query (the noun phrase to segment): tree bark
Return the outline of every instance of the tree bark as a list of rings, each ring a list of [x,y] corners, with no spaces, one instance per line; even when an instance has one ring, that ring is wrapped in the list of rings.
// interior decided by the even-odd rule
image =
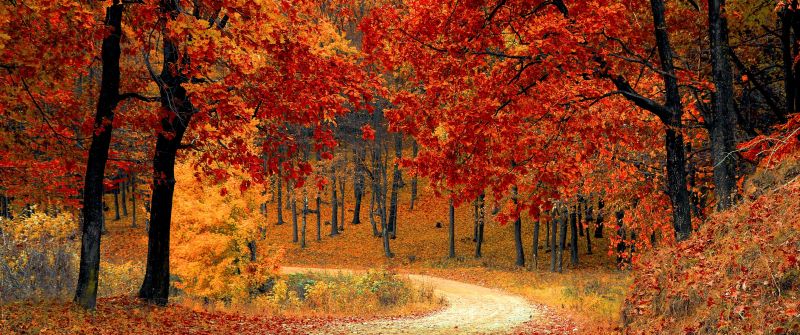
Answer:
[[[541,216],[533,221],[534,225],[533,233],[532,254],[532,265],[534,270],[538,270],[538,256],[539,244],[540,224]]]
[[[120,208],[119,195],[120,191],[118,187],[117,189],[113,191],[114,198],[115,216],[114,220],[117,221],[121,219],[120,214]]]
[[[558,249],[557,246],[557,234],[555,233],[558,229],[560,218],[560,213],[557,204],[551,211],[551,217],[550,228],[548,231],[552,232],[549,239],[549,243],[551,247],[551,257],[550,272],[556,272],[557,268]]]
[[[332,165],[331,170],[331,181],[332,179],[331,188],[331,217],[330,222],[331,228],[330,235],[331,237],[335,236],[339,234],[338,225],[338,206],[337,185],[337,181],[335,167],[336,166]]]
[[[737,157],[736,152],[735,129],[737,116],[735,111],[733,81],[733,75],[727,52],[730,48],[728,40],[728,25],[725,10],[725,0],[709,0],[709,33],[711,44],[711,52],[712,70],[715,87],[714,94],[714,111],[712,117],[705,120],[709,128],[713,163],[713,176],[715,187],[715,194],[717,201],[717,210],[724,210],[729,208],[733,205],[737,191],[736,178]]]
[[[150,228],[148,232],[148,253],[144,281],[139,292],[139,297],[151,303],[163,306],[168,303],[170,272],[169,256],[170,250],[170,230],[175,182],[174,171],[177,151],[194,112],[194,108],[182,84],[186,79],[177,71],[180,61],[178,47],[171,39],[163,39],[163,64],[160,76],[162,84],[160,88],[162,108],[171,112],[161,119],[161,130],[158,134],[153,162],[154,177],[152,190]],[[163,10],[174,19],[180,9],[176,0],[164,0],[161,4]]]
[[[301,239],[301,248],[305,249],[306,245],[306,241],[307,219],[307,215],[309,211],[308,206],[308,199],[306,190],[304,187],[303,192],[303,201],[302,216]]]
[[[364,169],[363,171],[366,158],[366,146],[362,144],[361,146],[355,149],[354,158],[356,162],[355,167],[355,175],[353,179],[354,183],[354,196],[355,200],[354,205],[354,212],[351,224],[361,224],[360,216],[362,201],[364,193],[365,182]]]
[[[112,29],[111,33],[103,39],[101,50],[102,74],[100,92],[96,110],[94,127],[101,130],[93,133],[88,155],[83,195],[83,219],[79,271],[76,291],[74,301],[84,308],[89,309],[94,309],[96,305],[100,258],[100,246],[103,217],[103,182],[112,134],[112,122],[114,115],[114,111],[119,101],[120,69],[120,56],[121,22],[124,9],[123,5],[116,2],[106,10],[105,25]],[[8,215],[8,203],[4,200],[4,212]]]
[[[417,197],[418,178],[416,174],[412,175],[411,186],[410,210],[413,210]],[[418,144],[416,140],[412,140],[412,154],[413,158],[416,158],[418,154]]]
[[[393,166],[393,176],[391,188],[391,192],[389,212],[389,229],[391,234],[391,238],[395,239],[397,235],[397,218],[398,196],[399,190],[402,184],[402,175],[399,166],[398,160],[402,158],[402,134],[395,134],[395,156],[396,160]]]
[[[662,75],[666,91],[666,107],[669,112],[669,116],[665,123],[667,129],[665,138],[667,153],[667,171],[668,187],[673,210],[673,224],[676,234],[676,239],[680,241],[688,238],[691,232],[690,202],[686,182],[686,168],[683,136],[681,132],[682,124],[681,118],[683,113],[678,84],[673,61],[673,53],[668,34],[665,16],[665,8],[663,0],[651,0],[651,4],[654,22],[654,28],[658,52],[661,63]]]
[[[484,205],[485,196],[482,192],[478,199],[478,223],[475,251],[475,258],[482,258],[482,245],[484,237],[485,203]]]
[[[604,220],[603,213],[604,203],[602,199],[598,200],[598,204],[595,216],[596,227],[595,232],[595,238],[602,238],[603,236],[603,228]]]
[[[295,182],[290,183],[291,188],[287,189],[290,201],[289,202],[291,208],[292,220],[292,240],[295,244],[299,241],[298,222],[298,216],[296,200],[295,195],[295,189],[294,191]]]
[[[283,213],[283,204],[282,179],[283,179],[280,173],[281,169],[282,170],[279,166],[279,172],[277,180],[277,225],[281,225],[284,224]]]
[[[315,210],[317,225],[317,241],[321,241],[321,232],[322,228],[321,223],[321,198],[319,192],[317,192],[316,199],[316,210]]]
[[[454,200],[450,197],[449,204],[449,212],[448,210],[449,224],[448,234],[449,242],[449,249],[448,258],[456,258],[455,243],[455,213]],[[413,200],[412,203],[413,205]]]
[[[121,184],[121,199],[122,197],[121,205],[122,215],[126,217],[128,216],[127,201],[128,200],[127,195],[128,195],[127,188],[128,184],[123,177],[123,181]]]
[[[578,255],[579,228],[578,223],[577,205],[572,205],[569,215],[570,231],[571,229],[570,240],[570,260],[573,267],[578,265],[579,260]]]
[[[519,213],[518,194],[518,189],[516,185],[512,187],[512,199],[516,210],[518,215],[514,222],[514,237],[516,254],[515,265],[519,267],[525,267],[525,257],[522,238],[522,225],[521,214]]]
[[[344,228],[345,222],[345,214],[346,210],[345,205],[345,187],[346,183],[344,178],[340,178],[339,183],[339,199],[340,201],[338,205],[340,213],[339,228],[340,232],[344,231],[345,227]]]
[[[558,272],[561,273],[563,272],[563,255],[566,245],[566,238],[568,222],[568,210],[566,205],[564,205],[561,210],[561,214],[559,222],[559,244],[557,249],[558,255]]]

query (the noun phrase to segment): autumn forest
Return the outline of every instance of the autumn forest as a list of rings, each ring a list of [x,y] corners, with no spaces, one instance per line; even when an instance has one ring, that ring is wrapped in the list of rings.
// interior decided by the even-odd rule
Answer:
[[[796,0],[296,0],[0,0],[0,334],[800,334],[800,3]]]

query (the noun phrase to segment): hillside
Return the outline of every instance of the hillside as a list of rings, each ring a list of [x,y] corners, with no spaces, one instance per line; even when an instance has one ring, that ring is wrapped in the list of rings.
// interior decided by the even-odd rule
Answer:
[[[800,250],[800,177],[800,168],[794,160],[786,163],[772,171],[759,171],[748,180],[746,200],[733,210],[716,214],[706,221],[689,240],[673,248],[663,248],[642,259],[635,269],[633,288],[626,299],[622,317],[628,333],[751,334],[797,334],[800,330],[798,303],[800,296],[800,268],[797,257]]]

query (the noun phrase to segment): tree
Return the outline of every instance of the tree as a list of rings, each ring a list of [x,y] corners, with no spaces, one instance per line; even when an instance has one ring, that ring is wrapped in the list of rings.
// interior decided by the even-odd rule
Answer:
[[[105,23],[111,30],[108,36],[103,39],[101,55],[102,63],[102,77],[94,124],[96,129],[93,133],[88,155],[84,186],[82,211],[83,217],[80,264],[77,287],[74,300],[83,307],[89,309],[95,309],[99,274],[101,232],[104,219],[103,206],[103,192],[106,162],[107,163],[112,133],[112,125],[115,109],[120,100],[119,88],[120,84],[120,61],[121,51],[120,42],[122,31],[121,25],[124,6],[117,1],[107,9]]]

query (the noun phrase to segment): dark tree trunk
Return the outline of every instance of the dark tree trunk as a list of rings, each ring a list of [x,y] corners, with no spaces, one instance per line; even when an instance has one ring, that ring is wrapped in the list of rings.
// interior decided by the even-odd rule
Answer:
[[[662,105],[635,92],[629,83],[623,78],[619,76],[611,78],[618,90],[629,100],[633,102],[638,106],[656,115],[662,122],[666,128],[665,143],[667,154],[667,190],[673,210],[673,224],[677,240],[681,241],[689,236],[691,232],[691,207],[686,183],[687,179],[686,160],[683,136],[681,132],[683,113],[679,88],[673,60],[673,53],[668,34],[665,16],[664,0],[651,0],[651,8],[653,17],[654,33],[661,66],[661,73],[665,91],[665,103]]]
[[[112,122],[114,115],[114,110],[119,102],[121,21],[124,8],[122,4],[117,3],[107,8],[105,24],[112,29],[111,33],[103,39],[101,51],[102,67],[102,75],[99,99],[97,105],[94,125],[96,129],[102,129],[93,133],[88,156],[83,195],[83,220],[79,271],[76,291],[74,301],[84,308],[94,309],[96,305],[100,258],[100,244],[103,216],[103,181],[112,133]],[[4,201],[4,214],[8,214],[8,202]]]
[[[522,237],[522,224],[521,215],[518,209],[518,190],[517,186],[513,186],[512,191],[512,199],[514,203],[516,209],[519,215],[517,217],[514,222],[514,240],[515,244],[516,256],[515,265],[519,267],[525,267],[525,258]]]
[[[121,203],[122,215],[126,217],[128,216],[127,202],[128,198],[127,197],[128,194],[127,189],[127,182],[123,181],[125,180],[124,178],[121,184],[121,197],[122,199]]]
[[[551,230],[552,224],[549,223],[545,225],[545,234],[546,232],[545,241],[545,252],[549,252],[551,247],[551,240],[550,236],[551,236],[550,232]],[[550,218],[553,219],[555,218]]]
[[[793,9],[787,6],[779,11],[779,16],[781,23],[781,32],[780,36],[784,75],[785,110],[785,114],[789,114],[796,111],[795,100],[797,85],[795,81],[794,66],[794,55],[792,49],[794,44],[792,32],[792,28],[794,25],[796,5],[792,5]],[[791,3],[796,3],[796,0]]]
[[[307,221],[307,215],[309,211],[308,204],[308,199],[307,194],[305,189],[303,189],[303,200],[302,217],[301,238],[300,243],[301,241],[301,248],[305,249],[306,245],[306,241]]]
[[[411,186],[410,210],[413,210],[417,197],[417,192],[418,178],[416,174],[412,175]],[[416,158],[418,154],[418,144],[416,140],[412,140],[412,158]]]
[[[321,198],[319,192],[318,192],[316,196],[316,210],[315,210],[317,225],[317,241],[321,241],[321,228],[322,230],[321,221]]]
[[[373,182],[373,190],[371,193],[370,205],[369,216],[371,227],[372,225],[373,234],[376,238],[382,236],[382,232],[377,230],[377,224],[375,220],[375,215],[377,212],[376,204],[377,205],[376,196],[377,198],[376,187],[375,182]]]
[[[331,227],[330,236],[335,236],[339,234],[338,225],[338,206],[337,185],[337,181],[335,169],[335,166],[331,166],[331,177],[332,181],[331,186],[331,216],[330,223]]]
[[[119,188],[113,191],[114,198],[115,212],[115,216],[114,220],[117,221],[121,219],[120,214],[120,208],[119,195],[120,191]]]
[[[586,234],[585,233],[587,245],[587,252],[588,256],[593,254],[592,250],[591,233],[590,228],[589,230],[590,222],[588,219],[580,223],[585,226]]]
[[[476,241],[475,250],[475,258],[482,258],[482,245],[484,237],[485,213],[485,206],[484,202],[485,200],[485,196],[482,192],[478,199],[478,225]]]
[[[665,83],[666,95],[666,107],[670,114],[667,120],[663,120],[667,126],[665,139],[667,152],[667,176],[669,193],[673,209],[673,224],[678,242],[689,237],[691,230],[690,201],[687,188],[686,177],[686,169],[683,136],[681,132],[683,114],[679,89],[673,61],[673,53],[668,34],[665,16],[665,8],[663,0],[651,0],[651,3],[657,47],[661,62],[662,76]]]
[[[366,156],[366,146],[362,144],[360,147],[353,149],[355,150],[354,157],[356,161],[355,168],[355,175],[353,179],[354,183],[354,196],[355,200],[354,205],[354,210],[352,224],[360,224],[360,217],[362,201],[364,193],[365,182],[364,167]]]
[[[479,210],[478,199],[476,198],[473,202],[473,242],[477,242],[478,237],[479,221]]]
[[[604,202],[601,198],[598,202],[598,204],[595,216],[596,227],[595,232],[595,238],[602,238],[603,236],[604,214],[603,210],[604,206]]]
[[[736,115],[734,102],[733,75],[727,51],[730,47],[728,41],[728,28],[726,16],[724,12],[725,0],[709,0],[709,33],[711,44],[712,73],[715,86],[714,97],[714,111],[712,117],[706,119],[707,127],[709,127],[713,162],[713,176],[718,210],[724,210],[730,208],[733,204],[737,193],[736,176],[737,159],[735,135]]]
[[[279,170],[279,174],[277,180],[277,225],[280,225],[284,224],[283,213],[283,206],[282,177],[280,174],[280,167]]]
[[[194,112],[194,108],[182,84],[186,79],[176,71],[180,63],[178,47],[169,39],[163,39],[163,64],[160,79],[163,84],[160,88],[161,102],[162,108],[171,112],[161,119],[161,130],[158,134],[153,162],[154,179],[152,189],[150,226],[148,232],[148,252],[145,277],[139,292],[139,297],[151,303],[164,306],[168,303],[170,272],[169,256],[170,250],[170,230],[175,182],[174,170],[177,151]],[[164,0],[161,5],[164,11],[171,14],[173,20],[179,9],[176,0]]]
[[[456,258],[455,243],[455,213],[454,200],[450,197],[449,204],[449,212],[448,210],[449,224],[448,234],[449,242],[449,249],[448,258]],[[413,205],[413,200],[412,203]]]
[[[257,246],[255,241],[251,240],[247,242],[247,246],[249,253],[249,258],[250,262],[255,262],[257,258]]]
[[[578,232],[581,237],[584,236],[584,226],[582,223],[583,216],[582,215],[583,204],[583,200],[580,196],[579,199],[576,205],[575,209],[576,221],[578,225]]]
[[[299,240],[299,234],[297,205],[296,203],[294,186],[295,186],[294,182],[291,183],[291,188],[287,189],[289,196],[290,201],[289,202],[291,208],[292,222],[292,241],[296,244]]]
[[[397,218],[398,196],[399,190],[402,185],[402,175],[399,168],[399,164],[396,160],[393,167],[393,177],[392,181],[389,214],[389,229],[392,239],[396,238],[397,232]],[[396,133],[395,138],[395,158],[398,160],[402,158],[402,135]]]
[[[338,205],[340,213],[339,228],[340,232],[344,231],[345,217],[346,208],[345,207],[345,186],[346,184],[343,178],[339,180],[339,199],[340,201]]]
[[[570,260],[573,267],[578,265],[578,253],[579,229],[578,222],[577,205],[573,205],[570,211],[569,218],[570,228],[571,232],[570,237]]]
[[[532,265],[534,270],[538,270],[539,239],[540,229],[540,224],[541,216],[534,221],[533,233],[532,254]]]
[[[566,245],[566,240],[568,221],[568,210],[566,205],[563,206],[559,222],[559,244],[557,248],[558,256],[558,272],[561,273],[563,272],[563,255]]]
[[[557,234],[555,233],[558,229],[559,224],[561,216],[557,204],[551,211],[551,216],[550,229],[548,229],[548,232],[553,232],[549,236],[549,243],[551,247],[551,257],[550,272],[557,272],[558,247],[557,249]]]
[[[131,193],[130,191],[132,206],[131,210],[132,218],[132,223],[131,227],[134,228],[137,226],[137,186],[136,181],[137,177],[136,174],[132,174],[130,177]]]

